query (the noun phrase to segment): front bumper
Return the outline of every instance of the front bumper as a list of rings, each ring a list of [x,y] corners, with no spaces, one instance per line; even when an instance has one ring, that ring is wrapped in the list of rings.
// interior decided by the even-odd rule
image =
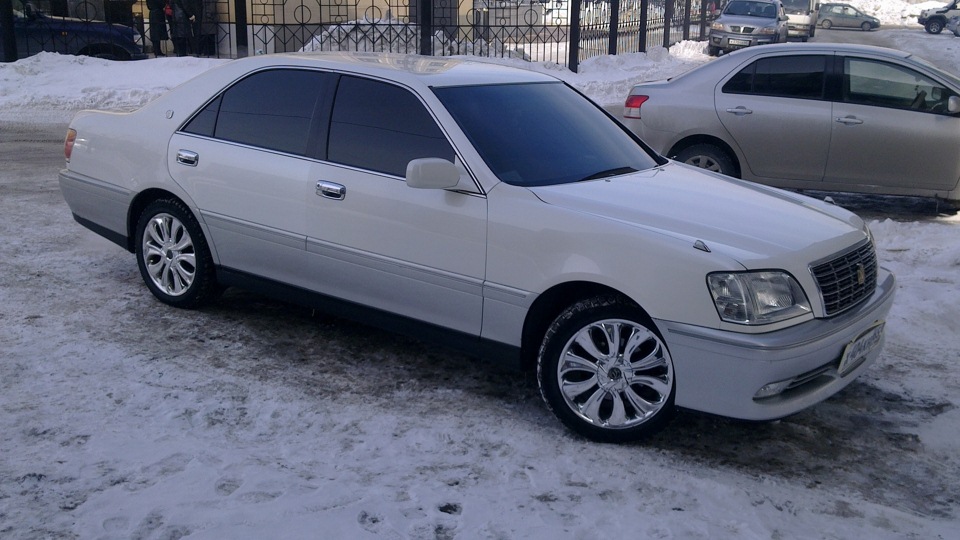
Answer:
[[[777,35],[761,35],[730,33],[719,31],[711,31],[709,35],[709,45],[715,47],[725,50],[733,50],[758,45],[775,43],[777,39]]]
[[[792,25],[788,25],[788,37],[811,37],[811,27],[808,25],[794,25],[790,24]]]
[[[771,420],[791,415],[826,399],[848,385],[879,357],[883,343],[881,339],[861,364],[842,376],[838,370],[845,348],[877,323],[885,320],[892,306],[896,279],[888,270],[880,269],[877,288],[869,299],[852,310],[828,319],[816,319],[782,330],[761,334],[743,334],[664,321],[657,321],[670,350],[676,375],[676,404],[681,407],[746,420]],[[795,387],[770,397],[756,398],[758,391],[770,383],[793,380]]]

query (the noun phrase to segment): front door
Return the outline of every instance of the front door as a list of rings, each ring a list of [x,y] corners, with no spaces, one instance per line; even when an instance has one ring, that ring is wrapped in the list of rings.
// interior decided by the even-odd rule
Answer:
[[[442,130],[422,102],[409,90],[389,83],[343,75],[339,84],[331,116],[326,161],[314,181],[314,190],[307,202],[307,258],[318,290],[343,299],[470,334],[480,335],[486,244],[486,198],[477,190],[414,189],[403,181],[407,163],[415,158],[436,157],[456,161],[455,153]]]

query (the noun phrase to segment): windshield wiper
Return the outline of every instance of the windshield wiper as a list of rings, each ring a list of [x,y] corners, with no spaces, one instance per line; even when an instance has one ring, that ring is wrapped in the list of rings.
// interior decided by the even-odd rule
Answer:
[[[634,172],[638,170],[628,166],[611,169],[595,173],[585,177],[580,180],[581,182],[626,174]]]

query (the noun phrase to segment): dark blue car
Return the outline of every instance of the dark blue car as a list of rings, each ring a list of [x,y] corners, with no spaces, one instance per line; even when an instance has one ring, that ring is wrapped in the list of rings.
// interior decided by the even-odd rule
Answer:
[[[64,17],[50,16],[36,9],[30,3],[22,4],[14,0],[14,27],[18,57],[23,58],[44,51],[75,55],[85,55],[114,60],[134,60],[148,58],[137,41],[138,34],[134,29],[126,25]]]

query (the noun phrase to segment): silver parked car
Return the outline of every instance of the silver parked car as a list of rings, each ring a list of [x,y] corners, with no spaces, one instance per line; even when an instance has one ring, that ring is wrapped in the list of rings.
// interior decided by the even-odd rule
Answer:
[[[861,218],[830,204],[673,163],[652,151],[596,105],[559,80],[540,73],[449,58],[333,53],[322,55],[264,55],[225,63],[131,113],[81,112],[72,120],[65,143],[66,166],[59,175],[61,189],[76,221],[133,253],[148,289],[164,304],[191,309],[212,301],[223,286],[241,286],[456,347],[475,356],[535,368],[542,396],[560,420],[579,434],[601,441],[631,441],[659,430],[678,406],[752,420],[779,418],[824,400],[857,378],[879,355],[895,288],[894,276],[879,266],[870,232]]]
[[[720,16],[711,24],[708,41],[708,54],[715,57],[722,51],[729,51],[746,47],[788,41],[788,18],[779,0],[732,0],[723,9]]]
[[[908,53],[878,47],[838,44],[791,43],[737,51],[667,81],[635,85],[626,101],[625,123],[658,151],[683,162],[744,179],[785,188],[936,197],[956,203],[960,198],[960,79]]]
[[[880,27],[880,22],[878,18],[866,14],[854,7],[848,4],[838,3],[826,3],[821,5],[818,18],[818,25],[825,29],[838,28],[858,28],[864,31],[869,31]]]

